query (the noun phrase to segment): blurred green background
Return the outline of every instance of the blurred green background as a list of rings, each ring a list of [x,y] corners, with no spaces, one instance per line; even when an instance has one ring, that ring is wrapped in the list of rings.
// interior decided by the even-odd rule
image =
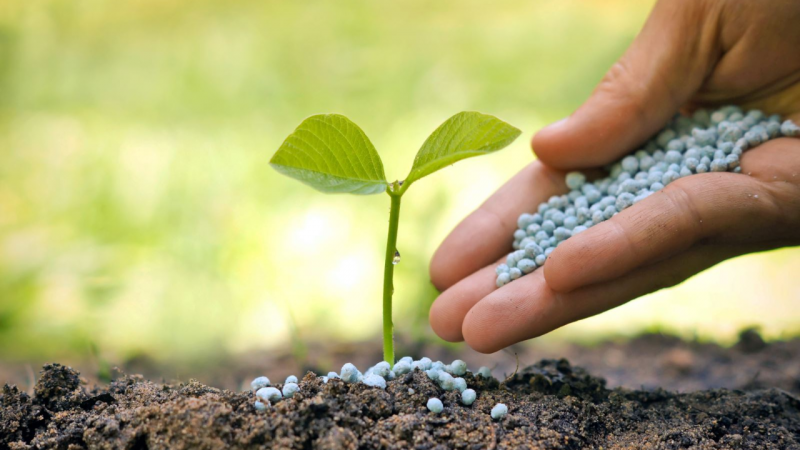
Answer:
[[[427,261],[448,231],[532,157],[526,140],[536,129],[573,111],[636,35],[652,6],[652,1],[413,0],[275,1],[142,0],[130,3],[93,0],[10,0],[0,3],[0,359],[57,358],[87,354],[93,346],[113,360],[143,353],[158,359],[192,359],[285,346],[293,336],[308,340],[354,341],[374,338],[379,348],[382,263],[388,207],[387,197],[324,196],[271,170],[267,160],[300,121],[313,113],[336,112],[349,116],[364,129],[382,155],[390,180],[404,177],[423,138],[451,114],[466,109],[491,113],[521,128],[526,134],[508,149],[488,157],[463,162],[418,183],[405,197],[398,246],[404,256],[397,270],[395,323],[399,333],[430,337],[426,311],[435,294],[427,279]],[[799,331],[800,249],[750,256],[727,262],[671,290],[659,292],[607,314],[566,327],[542,339],[592,341],[606,336],[660,329],[727,342],[741,326],[761,324],[765,335],[773,338]]]

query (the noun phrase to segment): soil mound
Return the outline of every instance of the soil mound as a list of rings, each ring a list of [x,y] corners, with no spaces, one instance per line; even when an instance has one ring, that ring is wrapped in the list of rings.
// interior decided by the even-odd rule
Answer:
[[[0,397],[0,449],[221,449],[225,448],[348,449],[440,449],[455,448],[474,449],[691,448],[755,448],[800,449],[800,400],[791,393],[775,388],[748,391],[717,389],[678,395],[661,389],[646,391],[606,388],[605,381],[563,360],[543,360],[502,382],[466,374],[467,383],[479,393],[473,406],[461,405],[459,392],[444,392],[423,373],[416,371],[389,382],[386,391],[335,379],[325,383],[310,372],[300,382],[300,392],[259,413],[253,406],[254,394],[219,390],[193,381],[175,385],[156,384],[137,376],[124,376],[105,387],[87,388],[75,370],[56,364],[44,366],[32,396],[6,384]],[[492,421],[489,412],[496,403],[506,403],[510,413],[501,421]],[[424,407],[429,397],[439,397],[446,406],[441,414],[432,414]]]

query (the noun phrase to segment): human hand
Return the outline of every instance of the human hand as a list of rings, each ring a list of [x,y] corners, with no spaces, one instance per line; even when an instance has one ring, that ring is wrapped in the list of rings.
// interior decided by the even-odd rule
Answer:
[[[538,132],[532,143],[539,159],[525,168],[454,229],[434,255],[430,270],[433,283],[442,293],[430,309],[430,323],[436,334],[448,341],[464,341],[480,352],[493,352],[517,342],[544,334],[568,323],[603,312],[645,294],[673,285],[723,260],[746,253],[800,244],[800,139],[778,138],[742,154],[741,173],[705,173],[682,178],[610,219],[566,240],[552,253],[543,268],[497,289],[495,283],[495,267],[509,250],[518,215],[533,210],[550,196],[565,193],[564,171],[602,166],[629,153],[664,125],[679,110],[686,112],[701,106],[737,104],[744,109],[759,109],[768,114],[778,113],[800,124],[800,3],[794,0],[754,2],[731,0],[662,0],[657,4],[639,36],[599,84],[592,96],[573,115]]]

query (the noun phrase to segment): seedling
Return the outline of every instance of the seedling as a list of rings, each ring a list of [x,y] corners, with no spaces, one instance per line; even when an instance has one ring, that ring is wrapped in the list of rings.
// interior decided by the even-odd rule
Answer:
[[[389,228],[385,256],[383,292],[383,344],[385,361],[394,364],[392,306],[394,265],[400,261],[400,253],[396,248],[401,198],[414,182],[460,160],[497,151],[507,146],[519,136],[520,130],[492,116],[474,112],[461,112],[448,119],[429,136],[416,155],[409,175],[403,180],[387,182],[380,157],[365,133],[354,123],[344,116],[336,114],[315,115],[306,119],[286,139],[269,163],[278,171],[325,193],[377,194],[385,192],[390,196]]]

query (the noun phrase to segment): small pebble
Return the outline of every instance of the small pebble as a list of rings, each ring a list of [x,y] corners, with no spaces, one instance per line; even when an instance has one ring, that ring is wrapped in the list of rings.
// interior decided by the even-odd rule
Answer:
[[[796,124],[789,120],[787,120],[781,124],[780,129],[781,134],[788,137],[793,137],[800,136],[800,127]]]
[[[580,172],[571,172],[566,175],[566,183],[569,188],[573,190],[577,190],[581,188],[585,182],[586,178],[584,174]]]
[[[441,400],[437,398],[430,398],[427,402],[427,409],[432,412],[437,414],[442,412],[443,410],[443,404]]]
[[[389,374],[391,367],[389,363],[385,361],[381,361],[370,369],[371,373],[375,374],[385,379]]]
[[[498,288],[503,286],[511,281],[510,274],[507,272],[499,274],[496,280],[496,284]]]
[[[262,376],[255,378],[251,383],[251,387],[253,391],[256,391],[264,387],[270,386],[270,381],[267,377],[263,376]]]
[[[363,382],[366,385],[373,387],[377,387],[381,389],[386,389],[386,380],[382,377],[374,373],[364,377]]]
[[[492,419],[496,420],[500,420],[504,418],[508,413],[508,409],[506,405],[501,403],[497,403],[491,410],[491,415]]]
[[[256,396],[263,401],[270,402],[276,402],[282,399],[282,395],[281,391],[276,388],[272,387],[263,387],[256,392]]]
[[[395,365],[392,371],[397,375],[402,375],[410,372],[411,368],[410,363],[401,360],[397,363]]]
[[[462,392],[462,402],[463,404],[468,406],[472,404],[476,399],[476,392],[472,389],[467,389]]]
[[[450,364],[451,372],[454,375],[458,376],[462,376],[466,374],[467,370],[467,366],[465,362],[461,360],[455,360]]]
[[[363,376],[354,365],[350,363],[347,363],[342,366],[340,378],[347,383],[355,383],[359,381]]]
[[[445,372],[439,372],[439,377],[438,381],[441,388],[447,391],[455,390],[455,380],[449,373]]]
[[[291,383],[286,383],[283,387],[282,391],[283,397],[287,398],[291,398],[299,389],[299,388],[298,384],[290,382]]]
[[[432,361],[430,358],[424,357],[419,360],[414,362],[412,365],[414,368],[418,367],[422,370],[426,370],[430,369],[432,365]]]

